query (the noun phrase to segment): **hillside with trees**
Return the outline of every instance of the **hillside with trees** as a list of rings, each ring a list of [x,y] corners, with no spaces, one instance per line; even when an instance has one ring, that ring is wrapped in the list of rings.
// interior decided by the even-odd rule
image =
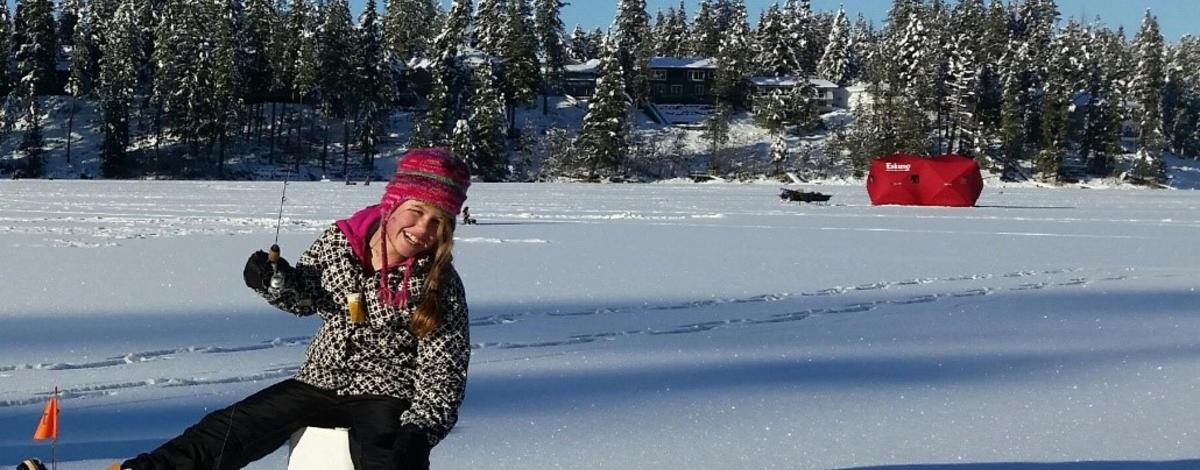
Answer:
[[[1171,43],[1162,37],[1154,13],[1147,10],[1137,32],[1108,27],[1101,18],[1064,18],[1053,0],[896,0],[881,25],[838,11],[814,11],[808,0],[787,0],[750,13],[742,0],[702,0],[693,12],[684,3],[651,13],[643,0],[620,0],[609,29],[566,28],[561,19],[563,0],[455,0],[444,10],[438,0],[367,0],[362,11],[352,12],[347,0],[62,0],[17,0],[14,11],[0,5],[0,177],[276,179],[287,173],[309,178],[368,180],[385,173],[388,159],[409,146],[447,146],[464,156],[482,181],[649,181],[703,174],[724,177],[856,178],[872,157],[903,151],[920,155],[964,154],[1007,179],[1057,183],[1108,177],[1151,186],[1168,183],[1168,159],[1200,157],[1200,39],[1187,35]],[[684,108],[698,116],[690,126],[664,125],[654,103],[661,92],[655,58],[676,58],[714,65],[705,104]],[[819,81],[855,97],[838,110],[822,109],[813,98]],[[567,93],[578,69],[590,72],[587,97]]]

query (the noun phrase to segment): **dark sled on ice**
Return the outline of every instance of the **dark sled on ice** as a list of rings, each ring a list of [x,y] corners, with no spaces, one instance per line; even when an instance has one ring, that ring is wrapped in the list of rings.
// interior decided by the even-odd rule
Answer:
[[[779,196],[782,201],[788,201],[808,203],[826,203],[830,200],[831,195],[815,192],[810,192],[802,190],[794,190],[785,188],[781,188],[781,192]]]

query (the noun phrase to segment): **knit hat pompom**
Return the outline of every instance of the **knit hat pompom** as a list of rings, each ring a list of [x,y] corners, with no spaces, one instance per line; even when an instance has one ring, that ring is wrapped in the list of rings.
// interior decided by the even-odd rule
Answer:
[[[470,183],[470,173],[467,165],[445,148],[422,148],[409,150],[397,161],[397,169],[386,187],[380,205],[385,217],[397,206],[407,200],[416,200],[431,204],[443,210],[453,220],[460,211],[467,197],[466,193]]]

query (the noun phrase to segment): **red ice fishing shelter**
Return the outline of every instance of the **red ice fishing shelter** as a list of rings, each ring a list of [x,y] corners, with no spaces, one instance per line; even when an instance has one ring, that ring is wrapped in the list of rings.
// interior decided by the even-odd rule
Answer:
[[[968,207],[974,206],[982,191],[983,183],[978,165],[970,158],[953,154],[927,158],[905,154],[895,154],[890,156],[878,158],[871,163],[867,183],[867,190],[873,205],[883,205],[888,204]]]

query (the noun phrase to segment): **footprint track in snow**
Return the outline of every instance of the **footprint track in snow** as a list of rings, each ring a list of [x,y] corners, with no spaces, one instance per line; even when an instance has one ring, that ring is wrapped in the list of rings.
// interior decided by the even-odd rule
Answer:
[[[1049,286],[1068,287],[1085,287],[1094,281],[1085,277],[1076,277],[1063,282],[1031,282],[1012,287],[991,286],[954,291],[853,303],[837,307],[808,309],[802,311],[779,313],[757,318],[739,318],[683,324],[672,328],[652,328],[602,332],[572,335],[562,341],[512,342],[482,342],[473,344],[471,349],[503,349],[538,348],[576,344],[639,335],[653,336],[698,333],[729,326],[743,324],[757,325],[799,321],[818,316],[840,315],[871,312],[886,306],[900,306],[932,303],[947,299],[957,299],[989,295],[1002,290],[1015,291],[1040,290]],[[736,302],[740,300],[694,302],[665,306],[622,309],[612,307],[598,310],[613,312],[623,312],[637,310],[674,310]],[[1057,269],[1044,271],[1021,271],[1000,275],[999,278],[1025,278],[1038,275],[1052,275],[1076,272],[1081,269]],[[991,279],[994,275],[976,275],[942,279],[942,281],[957,281]],[[767,299],[780,300],[793,295],[772,294],[741,299],[740,302],[749,302],[753,299]],[[1097,281],[1112,281],[1125,280],[1124,276],[1103,277]],[[885,283],[888,288],[899,285],[909,285],[901,282]],[[935,279],[924,283],[939,281]],[[509,323],[516,319],[510,318]]]
[[[118,395],[123,391],[151,387],[162,387],[166,388],[200,386],[205,385],[242,383],[281,379],[293,376],[298,370],[299,366],[287,366],[285,367],[271,368],[259,373],[216,378],[194,377],[169,377],[151,378],[142,380],[79,386],[66,388],[59,390],[59,400],[66,400],[84,399],[97,397]],[[19,399],[0,400],[0,408],[23,406],[42,404],[49,397],[51,393],[38,393],[33,396]]]
[[[698,300],[666,305],[612,306],[593,309],[562,312],[541,312],[531,311],[490,315],[473,319],[470,326],[491,326],[511,324],[527,319],[541,316],[548,317],[581,317],[597,315],[643,311],[673,311],[704,308],[724,304],[741,304],[779,301],[799,296],[833,296],[859,292],[865,292],[925,285],[935,283],[950,283],[991,279],[995,277],[1010,278],[1019,278],[1043,275],[1052,275],[1078,271],[1080,268],[1062,268],[1042,271],[1027,270],[1011,272],[997,275],[989,273],[957,276],[942,278],[933,277],[908,279],[896,281],[881,281],[850,286],[835,286],[814,291],[797,293],[787,292],[763,294],[741,298],[711,299]]]
[[[815,317],[867,313],[889,306],[900,306],[933,303],[943,299],[985,296],[1001,290],[1015,291],[1036,290],[1051,287],[1081,287],[1097,281],[1122,281],[1129,277],[1117,275],[1094,279],[1075,277],[1059,282],[1029,282],[1008,288],[995,286],[857,302],[833,307],[770,314],[762,317],[737,318],[680,324],[674,327],[617,330],[570,335],[562,339],[523,342],[517,341],[478,342],[471,345],[471,349],[539,349],[606,341],[633,336],[667,336],[705,332],[737,325],[761,325],[800,321]],[[1043,271],[1020,271],[998,275],[983,274],[942,278],[926,278],[864,284],[848,287],[839,287],[801,294],[784,293],[766,294],[734,299],[710,299],[667,305],[628,307],[608,307],[585,311],[567,312],[544,312],[546,316],[564,318],[639,311],[662,311],[698,309],[717,305],[774,302],[798,296],[824,296],[916,286],[940,282],[948,283],[999,278],[1027,278],[1040,275],[1050,276],[1080,271],[1080,269],[1060,269]],[[303,336],[276,339],[260,343],[238,346],[189,347],[133,352],[99,361],[72,363],[54,363],[0,366],[0,372],[28,369],[41,370],[72,370],[111,367],[172,359],[183,354],[235,354],[279,347],[293,347],[307,344],[312,337]],[[146,387],[182,387],[249,382],[290,377],[297,370],[296,366],[269,368],[260,373],[225,377],[159,377],[136,381],[92,385],[61,390],[61,399],[72,399],[114,395],[124,390]],[[522,314],[494,315],[473,321],[471,326],[504,325],[539,313],[527,312]],[[0,408],[38,404],[45,400],[45,394],[39,393],[32,397],[0,401]]]

